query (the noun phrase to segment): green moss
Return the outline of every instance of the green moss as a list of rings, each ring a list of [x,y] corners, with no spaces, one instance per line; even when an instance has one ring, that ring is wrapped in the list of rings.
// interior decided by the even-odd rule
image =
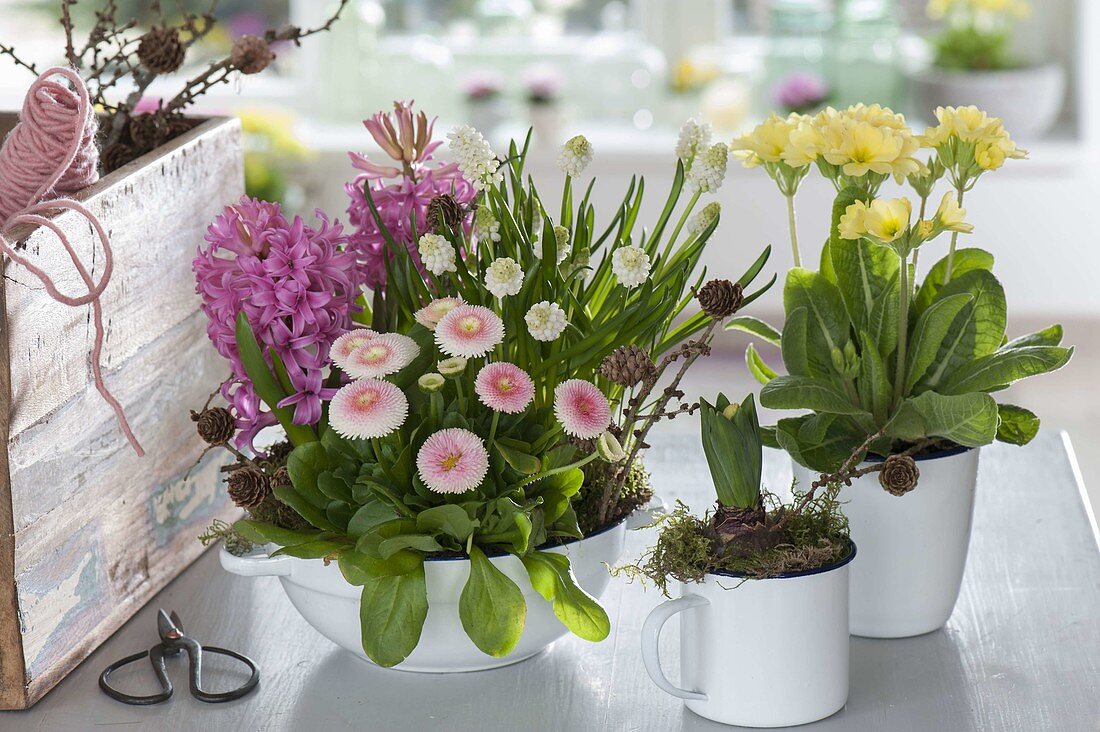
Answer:
[[[238,533],[233,526],[219,519],[215,519],[202,535],[198,537],[203,546],[207,546],[219,540],[224,542],[226,550],[237,557],[249,553],[255,546],[253,542]]]
[[[587,536],[616,523],[649,502],[653,495],[650,475],[640,460],[635,460],[628,473],[619,499],[607,521],[601,522],[599,518],[600,503],[606,483],[610,479],[613,466],[607,463],[600,463],[595,467],[585,467],[586,480],[574,502],[574,507],[582,533]]]
[[[686,505],[679,501],[671,512],[657,520],[660,530],[656,544],[634,564],[618,567],[612,572],[632,578],[652,581],[667,597],[670,580],[689,583],[702,581],[708,573],[729,572],[756,579],[818,568],[843,559],[849,551],[847,520],[841,512],[836,488],[815,497],[802,511],[787,518],[773,545],[760,549],[731,542],[723,543],[714,529],[713,513],[709,512],[702,518],[692,515]],[[763,493],[768,508],[766,525],[775,527],[791,510],[790,506],[782,506],[774,494]],[[800,496],[796,493],[793,505],[797,505]]]

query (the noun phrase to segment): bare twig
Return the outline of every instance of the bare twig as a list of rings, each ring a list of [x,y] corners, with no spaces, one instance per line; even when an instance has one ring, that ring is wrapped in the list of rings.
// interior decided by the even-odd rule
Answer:
[[[74,30],[70,12],[70,7],[76,4],[77,0],[61,0],[61,14],[60,23],[64,29],[65,39],[65,55],[68,62],[73,68],[79,69],[82,65],[81,59],[76,53],[74,46],[73,33]]]
[[[0,55],[6,55],[10,57],[16,65],[26,69],[36,76],[39,74],[39,70],[35,64],[24,61],[15,53],[15,49],[13,47],[0,44]]]

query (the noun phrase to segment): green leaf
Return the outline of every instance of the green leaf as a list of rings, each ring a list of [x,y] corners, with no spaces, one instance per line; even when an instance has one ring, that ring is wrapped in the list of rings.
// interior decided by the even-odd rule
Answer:
[[[424,567],[422,561],[416,568],[406,574],[369,578],[363,586],[360,607],[361,632],[363,649],[369,658],[380,666],[391,667],[403,662],[415,648],[419,642],[428,607]]]
[[[945,256],[930,269],[914,301],[914,309],[918,315],[928,308],[937,299],[942,288],[947,264],[948,257]],[[991,253],[977,248],[965,248],[956,250],[953,262],[952,280],[957,279],[968,272],[976,270],[982,270],[991,272],[994,264],[994,258]]]
[[[413,551],[404,550],[396,552],[387,559],[382,559],[357,550],[342,552],[339,558],[339,566],[345,578],[352,585],[362,585],[370,578],[376,577],[406,575],[414,570],[423,563],[423,555]]]
[[[760,390],[761,405],[774,409],[807,409],[819,412],[850,415],[863,415],[868,414],[824,380],[807,377],[787,375],[779,376],[772,380]]]
[[[847,420],[834,414],[811,414],[792,418],[780,419],[776,427],[776,441],[781,449],[789,453],[796,462],[815,471],[824,472],[834,472],[867,435],[863,432],[856,432]]]
[[[522,475],[532,475],[538,473],[541,468],[541,464],[538,458],[506,445],[499,441],[494,441],[494,447],[501,455],[507,463],[512,468]]]
[[[332,521],[327,518],[324,508],[320,508],[304,498],[293,486],[280,486],[273,489],[275,496],[288,505],[310,524],[319,529],[330,531],[339,531],[339,529]]]
[[[563,625],[580,638],[593,642],[603,641],[610,633],[610,621],[605,610],[596,599],[586,592],[577,584],[567,556],[550,552],[534,552],[521,558],[536,591],[546,599],[552,602],[555,615]]]
[[[892,388],[885,364],[869,335],[864,330],[861,334],[860,376],[858,382],[861,403],[871,411],[876,425],[885,425],[892,395]]]
[[[288,396],[271,370],[264,358],[262,349],[243,310],[236,315],[235,338],[241,362],[257,394],[277,418],[292,443],[296,445],[301,445],[318,439],[311,427],[293,424],[293,410],[277,406],[280,401]]]
[[[904,389],[905,394],[911,393],[913,388],[925,374],[937,355],[952,324],[962,308],[974,300],[968,292],[939,299],[920,315],[914,330],[907,361],[906,383]]]
[[[793,311],[788,313],[785,324],[781,343],[782,357],[787,371],[792,375],[809,377],[816,375],[824,376],[826,372],[813,372],[810,365],[807,346],[808,310],[804,308],[797,308]]]
[[[359,507],[348,522],[347,533],[356,538],[365,534],[377,525],[396,519],[398,515],[390,505],[379,499],[375,499]]]
[[[753,395],[749,394],[729,419],[723,414],[722,408],[728,403],[723,395],[719,395],[718,406],[713,406],[704,399],[700,399],[701,441],[719,503],[725,506],[744,508],[753,508],[759,503],[762,466],[762,445]]]
[[[754,335],[775,346],[781,346],[781,333],[776,329],[762,320],[749,316],[736,316],[728,321],[724,327],[727,330],[739,331]]]
[[[476,545],[470,548],[470,574],[461,594],[459,604],[459,616],[466,633],[478,648],[490,656],[499,657],[505,656],[515,648],[524,630],[526,614],[526,604],[520,588],[490,561]]]
[[[1064,335],[1062,326],[1058,323],[1043,330],[1017,338],[1008,342],[1000,348],[1001,350],[1029,346],[1060,346]]]
[[[295,492],[314,506],[323,509],[331,499],[321,491],[318,482],[320,476],[332,467],[322,443],[315,441],[300,445],[292,451],[287,461],[287,470]]]
[[[404,534],[383,539],[378,545],[378,550],[383,560],[388,559],[399,551],[410,549],[421,552],[430,553],[444,549],[433,537],[419,534]]]
[[[760,356],[751,342],[747,347],[745,353],[746,365],[749,371],[758,382],[762,384],[767,384],[778,375]]]
[[[295,531],[252,519],[241,519],[234,523],[234,529],[242,536],[257,544],[274,544],[284,547],[302,544],[317,539],[319,531]]]
[[[862,240],[847,240],[834,234],[830,241],[830,254],[832,269],[835,274],[837,287],[843,299],[844,305],[856,332],[871,331],[871,319],[876,305],[898,280],[900,265],[899,257],[887,248],[869,244]],[[843,199],[849,204],[856,200],[867,200],[864,192],[847,189],[838,194],[835,205],[841,204]],[[834,219],[838,222],[837,210],[834,206]]]
[[[478,522],[470,518],[465,509],[455,504],[445,504],[423,510],[416,517],[417,528],[426,532],[436,532],[448,535],[460,542],[465,542],[477,527]]]
[[[990,444],[996,437],[998,425],[998,407],[992,397],[983,393],[972,393],[957,395],[942,395],[932,391],[927,391],[917,396],[904,400],[887,426],[887,436],[896,439],[912,441],[927,437],[942,437],[964,446],[972,447]]]
[[[1006,304],[1003,288],[991,272],[976,268],[954,279],[939,292],[942,298],[964,293],[972,296],[972,300],[962,308],[952,323],[927,372],[918,386],[935,390],[953,374],[969,362],[995,352],[1003,341],[1006,322]]]
[[[941,394],[960,394],[970,392],[985,392],[999,389],[1024,378],[1057,370],[1066,364],[1072,356],[1074,349],[1057,346],[1019,346],[1002,350],[971,362],[951,374],[939,389]]]
[[[800,268],[793,268],[788,272],[784,292],[784,309],[789,314],[800,308],[806,308],[808,315],[806,337],[807,357],[812,375],[824,375],[832,373],[832,366],[829,354],[833,348],[842,348],[849,341],[850,325],[839,289],[817,272]]]
[[[291,546],[286,546],[273,553],[277,555],[286,555],[303,559],[318,559],[338,555],[351,546],[346,542],[335,541],[330,539],[316,539],[308,542]]]
[[[1025,408],[1009,404],[1000,404],[998,408],[1000,420],[997,433],[997,439],[1003,442],[1016,445],[1024,445],[1028,443],[1037,435],[1040,425],[1040,418]]]

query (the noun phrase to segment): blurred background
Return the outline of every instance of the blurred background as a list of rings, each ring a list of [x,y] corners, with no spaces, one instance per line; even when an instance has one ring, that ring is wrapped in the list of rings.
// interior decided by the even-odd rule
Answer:
[[[1013,161],[984,178],[966,202],[976,230],[965,242],[993,251],[1009,299],[1010,337],[1061,321],[1078,355],[1062,373],[1034,379],[1010,398],[1042,415],[1046,428],[1069,430],[1100,506],[1100,404],[1093,378],[1100,368],[1100,242],[1088,219],[1100,200],[1100,91],[1096,45],[1084,40],[1100,33],[1100,4],[1092,0],[931,0],[354,0],[332,31],[301,46],[279,48],[274,71],[221,86],[200,101],[200,113],[240,115],[246,129],[248,192],[305,213],[318,207],[344,219],[344,183],[354,177],[346,151],[378,153],[360,120],[405,98],[439,118],[437,135],[460,123],[473,124],[503,153],[509,139],[535,129],[529,170],[552,200],[563,176],[554,163],[559,143],[581,132],[595,145],[596,208],[609,218],[633,175],[645,176],[651,194],[640,220],[655,221],[676,164],[673,150],[679,125],[691,115],[707,121],[726,142],[773,111],[813,111],[827,104],[879,103],[903,112],[920,132],[937,104],[976,104],[1005,119],[1007,129],[1030,153],[1030,161]],[[789,266],[784,202],[765,175],[734,162],[718,195],[724,216],[704,261],[711,275],[728,276],[740,272],[765,243],[777,243],[771,266],[780,273]],[[286,22],[316,26],[336,4],[325,0],[222,0],[217,9],[222,23],[178,75],[194,76],[207,58],[224,55],[234,37]],[[16,45],[21,56],[41,64],[61,61],[62,45],[56,1],[0,0],[0,41]],[[746,341],[725,333],[712,360],[694,376],[697,390],[743,393],[754,386],[741,364]],[[814,242],[825,238],[832,188],[811,174],[797,198],[803,246],[816,258]],[[0,56],[0,109],[17,109],[31,77]],[[777,324],[782,319],[779,287],[754,305],[754,314]],[[141,17],[147,0],[117,0],[121,17]],[[74,6],[75,21],[89,23],[99,0],[83,0]],[[171,96],[179,82],[160,78],[149,91]],[[179,0],[187,9],[204,10],[209,0]]]

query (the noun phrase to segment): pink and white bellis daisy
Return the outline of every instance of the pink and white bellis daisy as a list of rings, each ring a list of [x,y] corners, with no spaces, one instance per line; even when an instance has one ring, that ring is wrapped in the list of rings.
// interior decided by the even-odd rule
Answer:
[[[428,488],[438,493],[449,494],[463,493],[480,485],[488,470],[489,463],[488,454],[481,440],[476,434],[461,428],[447,428],[432,434],[422,445],[417,456],[417,466],[419,475]]]
[[[397,372],[409,365],[419,354],[420,348],[413,339],[405,335],[394,333],[380,334],[361,345],[349,355],[343,368],[352,378],[361,379],[380,378]]]
[[[452,297],[445,297],[434,300],[424,307],[418,310],[414,313],[414,317],[417,322],[430,330],[434,331],[442,318],[453,309],[464,303],[460,298]]]
[[[522,369],[512,363],[504,362],[495,362],[486,365],[478,372],[474,387],[481,402],[486,406],[498,412],[513,414],[521,412],[530,404],[534,397],[534,385],[530,376]]]
[[[404,393],[396,386],[388,382],[374,379],[367,379],[346,384],[333,397],[329,406],[329,424],[337,433],[348,438],[378,438],[386,436],[401,426],[407,418],[409,406]]]
[[[444,316],[439,322],[435,330],[435,340],[441,351],[450,356],[472,358],[484,356],[503,340],[504,334],[503,322],[494,312],[482,306],[464,304],[456,307]]]
[[[360,347],[380,334],[368,328],[356,328],[345,333],[334,341],[330,349],[330,358],[338,367],[346,372],[349,355]]]
[[[572,379],[561,383],[555,388],[554,409],[555,415],[567,434],[583,439],[591,439],[599,437],[611,422],[611,412],[608,399],[593,383],[579,379]]]

